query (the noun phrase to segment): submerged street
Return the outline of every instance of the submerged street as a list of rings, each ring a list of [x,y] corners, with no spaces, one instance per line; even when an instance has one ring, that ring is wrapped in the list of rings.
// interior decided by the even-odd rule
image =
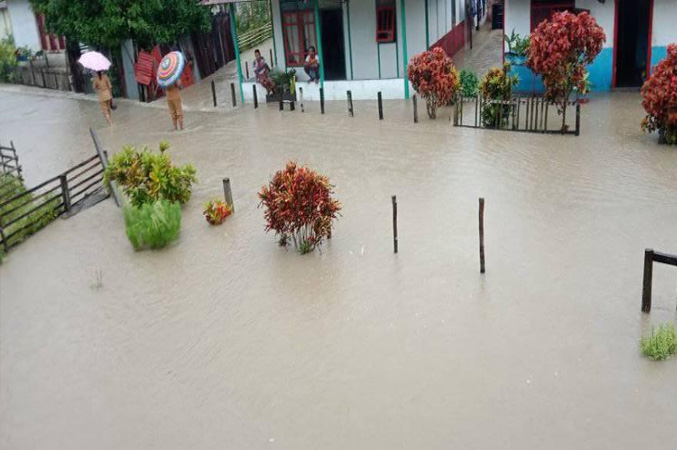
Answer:
[[[676,268],[656,264],[653,277],[653,309],[650,315],[640,313],[644,248],[677,254],[677,151],[639,130],[644,115],[638,92],[594,96],[582,109],[581,137],[454,128],[446,108],[431,122],[420,109],[420,124],[412,121],[411,101],[385,101],[384,120],[379,121],[375,102],[355,102],[355,118],[348,117],[345,102],[327,102],[327,114],[320,115],[318,103],[306,103],[304,112],[278,111],[275,104],[254,110],[250,104],[210,113],[186,109],[186,131],[174,133],[164,102],[149,108],[122,100],[108,129],[95,101],[46,94],[35,89],[0,88],[0,142],[15,144],[28,186],[33,186],[95,153],[88,129],[93,126],[110,155],[129,145],[153,147],[166,138],[174,162],[195,164],[199,182],[184,209],[180,241],[164,250],[135,252],[127,240],[122,212],[110,199],[66,220],[57,220],[10,252],[0,269],[0,449],[151,449],[282,448],[286,449],[417,448],[675,449],[677,359],[658,364],[640,355],[638,340],[656,324],[677,319]],[[303,256],[280,247],[266,231],[256,192],[290,159],[328,175],[344,208],[331,239],[319,252]],[[203,202],[223,197],[222,178],[231,179],[236,213],[220,227],[210,227],[202,216]],[[486,199],[486,275],[479,274],[477,214],[479,196]],[[397,195],[399,211],[399,254],[392,252],[391,195]]]

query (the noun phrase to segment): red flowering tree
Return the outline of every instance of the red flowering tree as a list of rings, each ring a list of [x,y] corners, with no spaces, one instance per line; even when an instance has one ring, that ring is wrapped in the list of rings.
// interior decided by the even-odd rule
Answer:
[[[642,120],[642,129],[648,132],[659,131],[659,143],[677,144],[677,44],[669,44],[667,51],[667,57],[653,68],[651,77],[644,84],[641,91],[643,98],[643,105],[648,115]]]
[[[449,104],[460,88],[460,77],[451,60],[442,48],[437,47],[431,50],[425,51],[413,57],[407,66],[407,76],[417,93],[426,100],[427,111],[430,118],[435,120],[438,107]]]
[[[589,92],[589,84],[587,80],[587,65],[591,64],[601,51],[606,38],[604,31],[586,11],[576,15],[566,11],[552,14],[552,20],[541,22],[531,35],[526,64],[534,73],[541,75],[546,90],[545,95],[547,99],[558,104],[560,111],[563,115],[563,129],[566,119],[566,107],[571,93],[575,88],[581,95]]]
[[[284,170],[277,172],[268,186],[262,187],[258,195],[265,210],[266,231],[274,231],[279,238],[280,245],[286,246],[291,242],[300,253],[305,254],[319,246],[324,238],[331,238],[332,223],[337,217],[341,208],[340,202],[332,198],[333,187],[329,182],[328,177],[321,175],[305,166],[300,166],[293,162],[288,162]]]

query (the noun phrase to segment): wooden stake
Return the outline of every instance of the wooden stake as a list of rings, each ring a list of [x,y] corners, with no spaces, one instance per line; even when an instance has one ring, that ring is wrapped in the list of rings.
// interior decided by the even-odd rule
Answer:
[[[319,90],[320,94],[320,98],[321,114],[323,114],[325,113],[324,94],[324,90],[321,86]]]
[[[258,107],[258,103],[257,88],[255,83],[252,87],[253,88],[253,92],[254,108],[257,109]]]
[[[231,88],[232,104],[233,107],[236,107],[237,103],[236,101],[235,84],[233,83],[230,84]]]
[[[299,87],[299,97],[301,109],[302,114],[304,111],[304,105],[303,88],[301,87]]]
[[[284,106],[283,101],[284,90],[283,85],[280,85],[279,90],[279,110],[282,111],[284,110]]]
[[[229,178],[224,178],[223,181],[224,194],[226,203],[231,207],[233,213],[235,212],[233,199],[232,194],[232,192]]]
[[[270,67],[273,67],[274,62],[273,59],[273,52],[272,47],[270,50],[269,48],[270,60]]]
[[[653,269],[654,251],[651,249],[646,249],[645,252],[644,262],[643,285],[642,306],[641,311],[647,313],[651,312],[652,296],[652,275]]]
[[[215,83],[213,79],[211,82],[211,87],[213,99],[213,106],[216,107],[217,107],[217,98],[216,94]]]
[[[414,119],[414,123],[418,123],[418,119],[417,100],[417,95],[414,95],[412,101],[413,99],[413,107]]]
[[[348,106],[349,117],[354,117],[354,109],[353,104],[352,93],[349,89],[347,92]]]
[[[479,226],[480,248],[480,271],[482,274],[485,273],[485,261],[484,238],[484,206],[485,202],[484,198],[479,198]]]
[[[245,61],[246,77],[247,81],[250,78],[249,73],[248,65],[248,61]]]
[[[394,253],[398,254],[398,240],[397,217],[397,200],[395,195],[392,196],[393,219],[393,235]]]
[[[383,120],[383,112],[382,97],[382,93],[379,91],[377,94],[378,108],[379,116],[379,120]]]

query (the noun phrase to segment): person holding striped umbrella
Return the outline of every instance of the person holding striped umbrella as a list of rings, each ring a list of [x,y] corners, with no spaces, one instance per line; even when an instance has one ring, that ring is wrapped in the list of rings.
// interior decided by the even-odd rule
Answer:
[[[179,129],[184,130],[184,119],[180,94],[180,90],[182,87],[180,79],[182,73],[185,67],[185,58],[181,52],[175,51],[166,55],[162,60],[158,68],[157,77],[158,85],[165,90],[170,114],[171,115],[175,131]]]

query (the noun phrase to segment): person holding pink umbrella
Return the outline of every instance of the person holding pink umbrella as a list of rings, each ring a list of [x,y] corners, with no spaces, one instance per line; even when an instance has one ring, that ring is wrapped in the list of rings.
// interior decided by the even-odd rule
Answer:
[[[109,77],[104,73],[110,68],[111,64],[109,60],[101,53],[91,51],[82,55],[78,62],[86,68],[94,71],[98,74],[93,78],[93,88],[97,93],[100,107],[110,127],[112,124],[111,116],[112,100],[112,86]]]

